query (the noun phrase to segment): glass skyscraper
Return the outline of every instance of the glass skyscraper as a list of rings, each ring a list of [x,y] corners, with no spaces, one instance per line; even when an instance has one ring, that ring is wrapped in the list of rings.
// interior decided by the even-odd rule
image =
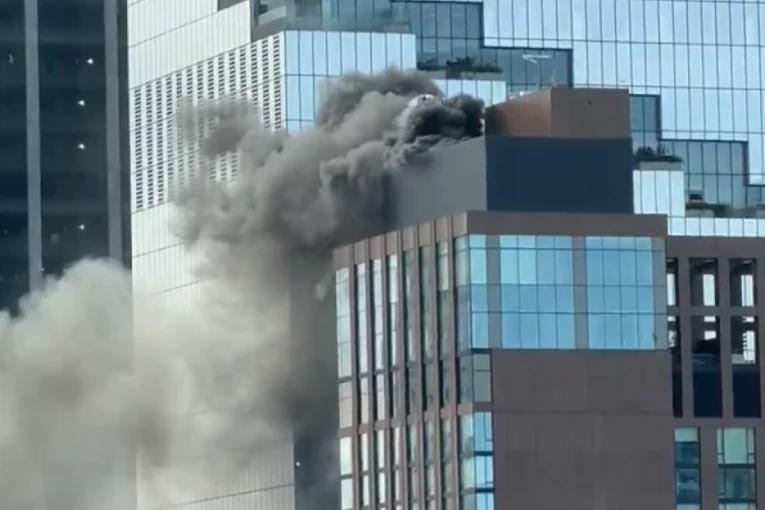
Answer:
[[[631,95],[631,127],[634,149],[665,150],[683,160],[680,166],[636,172],[636,213],[669,215],[668,234],[626,233],[623,240],[591,232],[467,237],[392,249],[369,260],[351,262],[337,273],[339,391],[341,508],[494,509],[494,493],[511,486],[521,493],[523,477],[502,478],[498,437],[533,437],[512,419],[499,426],[493,379],[499,372],[487,351],[562,352],[639,351],[641,356],[664,355],[668,345],[674,359],[674,413],[681,421],[674,432],[674,463],[670,458],[657,478],[674,486],[677,510],[753,510],[765,490],[754,491],[753,465],[765,457],[760,422],[760,372],[756,345],[765,334],[756,306],[756,281],[761,283],[765,261],[756,247],[763,232],[765,169],[763,111],[765,4],[754,0],[522,0],[445,1],[333,0],[294,3],[271,0],[195,0],[193,11],[225,19],[227,30],[213,33],[200,26],[195,39],[210,40],[208,53],[170,44],[157,35],[157,47],[173,58],[142,58],[146,68],[135,83],[135,210],[142,214],[162,203],[174,176],[197,163],[173,144],[171,104],[186,94],[200,100],[244,93],[262,106],[265,125],[294,131],[311,124],[324,80],[350,71],[375,72],[389,65],[428,71],[447,94],[467,92],[494,104],[515,93],[549,87],[628,88]],[[140,264],[160,275],[171,274],[176,264],[168,261]],[[641,449],[635,433],[619,445]],[[692,214],[687,202],[709,206],[702,214]],[[390,369],[380,354],[380,344],[390,347]],[[531,265],[554,267],[554,274],[527,270]],[[524,378],[514,364],[508,385]],[[459,348],[480,349],[458,359],[453,353]],[[723,299],[704,301],[716,292],[698,289],[712,285]],[[234,30],[233,17],[253,24]],[[466,272],[458,276],[459,258],[467,258]],[[623,272],[639,262],[645,274]],[[668,259],[665,286],[661,275],[663,259]],[[282,472],[291,472],[291,448]],[[286,497],[281,493],[257,501],[276,501]],[[489,281],[505,292],[480,288]],[[431,311],[421,316],[407,302]],[[709,489],[701,502],[701,478]],[[697,427],[699,417],[716,420]],[[671,430],[664,443],[672,448]],[[665,249],[654,241],[666,239]]]
[[[552,405],[534,387],[555,386],[558,375],[537,376],[552,366],[553,352],[610,351],[640,358],[669,351],[660,374],[623,375],[613,380],[628,385],[631,376],[647,386],[630,395],[625,385],[613,399],[624,407],[652,394],[670,423],[651,432],[630,422],[616,449],[623,455],[634,447],[636,462],[647,461],[637,444],[652,450],[674,448],[647,488],[680,510],[756,510],[765,500],[761,470],[765,441],[762,424],[762,373],[759,360],[765,328],[756,307],[765,264],[756,247],[764,234],[765,138],[763,134],[765,67],[765,2],[758,0],[488,0],[469,2],[388,2],[330,0],[322,5],[322,15],[359,20],[377,14],[409,24],[416,40],[416,67],[439,78],[464,81],[479,78],[501,83],[505,95],[546,87],[625,88],[630,90],[630,123],[635,159],[635,213],[668,216],[666,237],[495,236],[437,237],[449,229],[438,223],[408,227],[413,241],[406,249],[407,230],[370,245],[383,246],[376,255],[357,259],[349,251],[337,274],[341,508],[392,508],[493,510],[509,494],[516,503],[536,490],[533,501],[546,501],[543,489],[526,489],[538,483],[557,493],[572,491],[569,507],[529,503],[525,507],[578,508],[572,488],[584,481],[568,454],[581,454],[592,437],[602,452],[609,449],[597,426],[574,423],[587,410],[572,412],[575,390]],[[672,157],[661,169],[641,168],[638,149]],[[600,498],[615,487],[607,469],[591,481]],[[549,411],[560,423],[571,413],[573,422],[550,431],[543,415]],[[556,374],[578,370],[573,357],[555,368]],[[545,361],[525,371],[536,355]],[[378,367],[379,352],[390,366]],[[522,404],[507,404],[522,393]],[[582,440],[573,439],[582,425]],[[673,507],[647,504],[641,508]]]
[[[19,298],[40,284],[45,275],[59,275],[66,266],[85,256],[108,257],[127,262],[130,251],[127,130],[126,0],[87,1],[9,0],[0,5],[0,194],[0,309],[15,306]]]
[[[369,26],[373,19],[381,32],[404,27],[416,36],[416,66],[439,77],[460,80],[498,80],[505,84],[507,93],[557,86],[630,88],[632,99],[632,125],[635,147],[660,147],[684,159],[687,189],[706,202],[727,207],[726,215],[755,216],[763,209],[765,177],[765,133],[763,122],[765,79],[765,4],[754,0],[491,0],[464,2],[441,1],[326,0],[322,3],[270,10],[268,5],[259,6],[263,22],[278,13],[296,17],[321,17],[351,31],[355,25]],[[288,43],[287,64],[306,69],[314,64],[339,67],[350,48],[347,44],[328,55],[326,64],[293,42],[293,51]],[[365,59],[383,58],[385,46],[364,41],[358,44],[368,47],[369,58],[360,46],[357,58],[361,69]]]

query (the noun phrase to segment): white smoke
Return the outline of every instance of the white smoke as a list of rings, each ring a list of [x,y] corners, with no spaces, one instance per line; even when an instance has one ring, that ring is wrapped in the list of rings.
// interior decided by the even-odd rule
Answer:
[[[57,510],[114,510],[126,507],[114,485],[115,477],[130,485],[130,462],[121,467],[116,462],[137,456],[141,486],[149,489],[147,509],[168,506],[191,493],[235,477],[253,462],[265,459],[287,434],[310,434],[314,428],[332,428],[336,389],[335,347],[331,322],[332,285],[327,282],[332,248],[384,229],[384,179],[433,147],[480,135],[482,102],[466,97],[423,102],[416,108],[406,109],[415,95],[441,95],[433,83],[421,74],[389,71],[374,76],[351,75],[336,81],[319,110],[315,127],[294,136],[270,133],[258,125],[255,110],[241,103],[221,102],[182,109],[180,123],[192,131],[200,119],[218,123],[200,147],[206,158],[238,149],[242,163],[236,184],[209,184],[206,175],[180,195],[178,234],[188,247],[206,255],[199,271],[206,281],[201,299],[185,308],[155,300],[133,300],[130,273],[108,261],[84,260],[24,300],[19,318],[0,318],[0,508],[8,509],[45,504]],[[313,477],[317,486],[333,483],[331,450],[315,452],[322,467]],[[323,302],[314,292],[318,285],[327,297]]]

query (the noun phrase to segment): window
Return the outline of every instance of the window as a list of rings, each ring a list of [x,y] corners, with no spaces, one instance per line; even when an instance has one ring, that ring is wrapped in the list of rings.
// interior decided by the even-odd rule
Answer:
[[[421,392],[419,382],[419,371],[415,365],[406,369],[407,379],[407,414],[413,414],[420,411],[419,400]]]
[[[747,467],[721,467],[719,471],[719,497],[720,501],[734,502],[739,503],[744,501],[753,503],[756,497],[755,466],[749,466]]]
[[[408,470],[408,482],[409,490],[410,508],[414,509],[418,508],[417,502],[420,497],[420,488],[421,484],[420,477],[420,473],[416,465],[411,465]]]
[[[382,299],[383,294],[382,281],[382,261],[376,258],[373,262],[372,292],[373,296],[373,322],[374,350],[373,354],[374,360],[374,370],[381,370],[385,368],[385,341],[383,328],[384,316],[384,309]]]
[[[386,442],[386,437],[385,430],[377,430],[375,439],[376,449],[376,465],[377,469],[385,469],[385,452],[387,447]]]
[[[439,364],[441,391],[441,406],[447,406],[453,397],[452,381],[451,378],[453,372],[451,363],[448,361],[441,361]]]
[[[367,320],[368,316],[367,293],[367,282],[368,282],[365,263],[357,264],[356,273],[356,288],[357,336],[356,340],[358,357],[357,361],[359,374],[366,374],[369,369],[368,328]]]
[[[437,364],[432,361],[423,366],[423,388],[424,410],[425,412],[437,406],[439,402],[436,383],[437,381],[436,376]]]
[[[426,467],[426,476],[425,480],[426,486],[426,497],[428,500],[429,507],[431,502],[435,496],[437,488],[436,484],[435,469],[434,464],[427,464]]]
[[[723,428],[717,431],[718,488],[718,499],[720,504],[735,504],[756,503],[755,462],[754,429],[748,428]]]
[[[388,300],[388,329],[389,337],[388,341],[389,349],[389,364],[393,367],[399,366],[398,353],[398,349],[400,338],[398,320],[399,315],[398,310],[399,305],[398,262],[398,255],[393,255],[387,256]]]
[[[451,337],[452,315],[449,308],[449,302],[450,292],[445,290],[438,293],[437,311],[438,317],[438,344],[439,356],[442,360],[450,355],[453,349],[453,342]]]
[[[460,372],[459,376],[460,396],[460,402],[490,402],[492,394],[491,391],[491,363],[489,354],[476,354],[459,357],[459,362]]]
[[[344,437],[339,439],[340,471],[341,476],[352,475],[353,460],[351,437]]]
[[[410,310],[414,310],[413,293],[415,282],[414,280],[416,268],[416,263],[415,254],[411,251],[404,253],[404,261],[403,274],[405,290],[404,288],[403,314],[406,346],[406,356],[407,362],[414,362],[416,358],[416,347],[414,337],[414,322],[411,316]]]
[[[479,492],[481,493],[470,494],[466,494],[461,497],[461,503],[460,508],[463,510],[494,510],[494,494],[490,492]]]
[[[717,430],[717,452],[719,465],[727,465],[736,464],[745,465],[754,464],[755,460],[754,430],[749,428],[725,428]]]
[[[492,416],[490,412],[481,412],[460,416],[460,451],[461,455],[472,455],[478,453],[491,453],[493,449]]]
[[[480,236],[481,242],[472,245],[479,236],[470,236],[469,261],[470,283],[473,284],[484,284],[488,283],[487,266],[487,254],[485,237]]]
[[[378,430],[375,435],[376,453],[376,467],[377,471],[376,484],[376,502],[383,505],[387,500],[386,487],[386,475],[384,470],[386,463],[386,451],[388,450],[388,446],[386,443],[386,430]]]
[[[717,306],[719,299],[717,285],[717,259],[710,259],[692,258],[690,262],[691,305],[696,306]]]
[[[493,489],[494,480],[493,465],[493,437],[491,413],[481,412],[461,416],[459,429],[460,439],[460,487],[462,491],[469,490],[477,490],[484,491]]]
[[[385,378],[384,374],[377,374],[375,377],[375,420],[377,421],[385,419],[388,404],[387,401],[387,393],[385,389]]]
[[[463,458],[461,461],[461,491],[469,490],[492,489],[494,484],[493,463],[493,455],[475,455],[477,456]]]
[[[376,480],[376,492],[377,496],[376,500],[378,504],[384,505],[386,501],[386,477],[384,472],[378,472]]]
[[[501,235],[499,239],[499,271],[500,275],[499,304],[501,315],[501,339],[502,347],[514,349],[520,348],[533,349],[543,348],[560,349],[574,348],[574,323],[573,246],[571,237],[561,236],[521,236]]]
[[[437,279],[437,336],[438,356],[442,359],[450,354],[452,350],[452,342],[450,337],[451,331],[451,316],[449,308],[450,287],[449,274],[449,260],[448,243],[440,241],[437,245],[436,275]]]
[[[433,301],[433,290],[431,287],[433,266],[432,253],[432,247],[420,247],[419,255],[420,261],[420,311],[421,343],[423,351],[423,358],[426,362],[433,358],[434,350],[434,335],[432,307]]]
[[[370,381],[368,377],[364,377],[359,380],[359,422],[362,424],[370,422]]]
[[[351,334],[350,294],[349,271],[346,267],[337,271],[336,276],[336,312],[337,332],[338,354],[338,377],[350,377],[352,373]]]
[[[354,507],[353,502],[353,482],[352,478],[342,478],[340,483],[341,495],[341,510],[353,510]]]
[[[449,245],[445,242],[437,242],[437,258],[436,262],[437,266],[437,287],[439,291],[449,290],[450,286],[449,275]]]
[[[680,329],[680,322],[678,316],[667,316],[667,339],[672,361],[672,384],[673,412],[675,417],[683,417],[682,366],[682,349],[681,345],[682,339]]]
[[[440,439],[441,445],[441,459],[449,459],[453,456],[452,439],[453,441],[452,432],[452,418],[442,418],[441,423]]]
[[[400,466],[401,462],[402,435],[402,427],[395,427],[393,430],[393,443],[391,447],[392,451],[392,456],[394,468]]]
[[[398,369],[394,369],[391,373],[391,396],[390,400],[392,408],[392,416],[397,417],[405,415],[406,410],[405,407],[405,387],[402,375],[402,370]]]
[[[425,439],[424,444],[425,462],[429,463],[433,461],[435,456],[435,431],[434,422],[429,421],[425,423]]]
[[[732,363],[735,365],[752,365],[758,363],[757,354],[758,349],[757,334],[757,317],[751,316],[733,316],[731,319],[731,347]]]
[[[677,259],[669,259],[667,262],[666,278],[667,298],[667,306],[678,306],[678,290],[677,286],[678,282],[678,264]]]
[[[402,470],[397,469],[392,472],[393,498],[395,502],[401,502],[402,482]],[[396,505],[396,509],[401,509],[401,505]]]
[[[456,286],[464,286],[468,284],[469,278],[468,251],[467,253],[467,241],[466,237],[461,237],[454,240],[455,262],[455,280]]]
[[[714,316],[693,316],[691,320],[691,345],[693,361],[694,409],[694,415],[698,417],[722,417],[722,387],[719,318]]]
[[[366,506],[370,504],[370,474],[366,474],[361,477],[361,505]]]
[[[750,259],[734,259],[730,261],[730,305],[736,307],[742,307],[755,306],[757,302],[756,288],[755,284],[756,262]]]
[[[410,465],[417,462],[418,438],[418,433],[416,425],[410,425],[408,428],[407,453],[407,461]]]
[[[701,497],[700,493],[701,489],[699,452],[698,429],[694,428],[679,428],[675,430],[674,445],[675,469],[675,492],[677,505],[694,504],[700,504]]]
[[[738,417],[757,418],[761,415],[760,397],[761,393],[760,382],[759,349],[758,318],[753,316],[735,316],[730,317],[731,336],[733,407],[734,416]]]
[[[368,433],[364,433],[360,435],[359,448],[359,453],[360,467],[362,472],[367,472],[370,468],[369,442],[370,438]]]
[[[588,237],[584,238],[587,294],[587,322],[589,346],[596,349],[656,349],[655,316],[662,312],[655,301],[655,286],[664,285],[664,281],[655,281],[654,270],[655,252],[650,238],[620,237]]]
[[[339,384],[339,428],[351,427],[353,420],[353,395],[352,384],[350,381],[346,381]]]

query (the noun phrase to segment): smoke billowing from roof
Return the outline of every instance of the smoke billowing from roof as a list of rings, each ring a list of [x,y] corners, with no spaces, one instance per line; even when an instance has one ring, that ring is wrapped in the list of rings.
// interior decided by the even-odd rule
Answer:
[[[43,493],[55,498],[57,509],[97,510],[125,508],[114,479],[131,472],[126,459],[132,451],[138,452],[142,508],[155,508],[205,496],[221,478],[231,482],[254,465],[278,463],[285,432],[323,434],[337,425],[326,417],[336,391],[335,338],[320,332],[333,329],[333,299],[320,299],[315,290],[329,275],[331,248],[384,229],[384,179],[394,171],[417,171],[418,161],[432,148],[481,135],[483,103],[468,96],[445,99],[429,78],[414,72],[387,71],[374,76],[350,75],[336,80],[326,92],[313,127],[296,134],[272,133],[260,125],[255,107],[234,101],[181,107],[179,124],[191,134],[202,120],[214,124],[199,149],[205,158],[238,150],[241,164],[235,184],[211,183],[205,174],[179,195],[175,231],[190,252],[199,257],[199,299],[191,303],[157,297],[132,299],[130,275],[110,262],[87,260],[72,266],[64,276],[27,298],[22,316],[0,322],[0,509],[37,502]],[[331,446],[311,449],[320,459],[295,459],[305,467],[327,476],[334,464]]]

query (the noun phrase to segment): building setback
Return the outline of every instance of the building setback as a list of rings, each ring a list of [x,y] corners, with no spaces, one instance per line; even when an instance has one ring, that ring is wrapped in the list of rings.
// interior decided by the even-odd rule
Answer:
[[[761,327],[756,292],[765,275],[758,233],[765,232],[765,219],[708,216],[711,205],[687,204],[681,164],[666,155],[633,162],[628,91],[559,89],[537,92],[487,109],[487,136],[441,150],[424,170],[394,176],[389,232],[335,251],[339,395],[340,508],[449,509],[560,508],[755,509],[763,498],[765,446],[762,423]]]
[[[45,275],[59,275],[67,265],[86,256],[110,257],[129,264],[130,250],[127,91],[127,65],[126,0],[87,1],[9,0],[0,6],[0,27],[3,49],[0,54],[0,110],[3,120],[0,129],[0,293],[0,308],[15,308],[20,297],[40,285]]]

